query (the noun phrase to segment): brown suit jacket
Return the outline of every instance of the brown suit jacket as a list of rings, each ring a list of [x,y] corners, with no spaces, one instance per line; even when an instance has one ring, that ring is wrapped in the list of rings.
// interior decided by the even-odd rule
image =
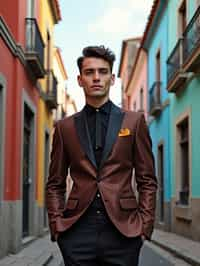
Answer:
[[[53,241],[58,233],[64,231],[77,221],[85,211],[93,200],[98,188],[101,195],[107,212],[111,220],[121,233],[129,237],[144,234],[150,239],[153,229],[155,210],[157,183],[154,168],[154,161],[151,149],[151,141],[145,121],[144,116],[140,113],[122,110],[113,104],[112,106],[102,159],[99,170],[97,168],[84,112],[82,111],[72,116],[59,121],[56,125],[53,140],[48,181],[46,187],[46,199],[51,235]],[[65,202],[66,182],[67,173],[70,168],[70,175],[74,182],[67,203]],[[132,177],[133,169],[135,169],[135,177],[139,194],[138,201],[132,187]]]

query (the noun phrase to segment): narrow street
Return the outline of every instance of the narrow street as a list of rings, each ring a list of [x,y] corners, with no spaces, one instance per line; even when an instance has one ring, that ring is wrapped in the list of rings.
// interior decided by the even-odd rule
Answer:
[[[145,243],[145,244],[142,249],[140,257],[140,261],[139,266],[161,266],[159,265],[166,266],[190,266],[190,264],[186,263],[186,262],[175,257],[171,254],[163,249],[160,248],[152,243]]]
[[[66,245],[72,248],[74,240],[85,255],[87,245],[95,249],[96,240],[90,243],[89,237],[94,237],[99,223],[110,217],[114,225],[123,235],[133,236],[141,234],[152,241],[145,241],[140,254],[139,266],[200,266],[200,125],[199,121],[200,107],[200,0],[113,0],[81,1],[51,0],[0,0],[0,260],[0,266],[64,266],[63,259],[57,243],[50,241],[61,232],[69,229],[90,205],[93,209],[91,217],[86,215],[85,229],[95,219],[94,231],[78,231]],[[116,261],[128,259],[126,247],[119,234],[113,239],[105,234],[106,238],[100,241],[105,251],[110,250],[113,243],[120,243],[120,249],[115,250]],[[131,255],[135,254],[128,241]],[[73,249],[73,254],[77,261],[77,254]]]
[[[155,230],[151,243],[147,240],[141,250],[139,266],[189,266],[200,265],[200,254],[199,256],[200,245],[198,242],[192,241],[181,237],[174,234],[170,234],[166,232]],[[56,266],[64,266],[64,264],[58,247],[55,242],[51,242],[48,233],[47,235],[32,242],[22,249],[19,253],[15,254],[10,254],[0,260],[0,266]],[[163,248],[158,247],[162,244]],[[170,252],[166,251],[170,249],[172,250]],[[177,254],[177,257],[172,254]]]

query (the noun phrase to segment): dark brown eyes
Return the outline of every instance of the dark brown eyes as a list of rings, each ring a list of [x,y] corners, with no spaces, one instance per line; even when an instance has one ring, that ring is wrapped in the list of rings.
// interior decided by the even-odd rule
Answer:
[[[98,73],[101,74],[108,74],[109,72],[109,70],[107,69],[101,68],[103,69],[98,69]],[[95,74],[95,70],[91,69],[92,70],[85,70],[84,73],[86,75],[91,75]]]

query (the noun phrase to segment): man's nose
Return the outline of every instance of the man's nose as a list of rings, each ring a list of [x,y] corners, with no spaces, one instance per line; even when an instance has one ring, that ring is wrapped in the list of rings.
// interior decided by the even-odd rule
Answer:
[[[98,71],[95,71],[94,74],[93,78],[95,81],[98,80],[96,81],[100,80],[100,76]]]

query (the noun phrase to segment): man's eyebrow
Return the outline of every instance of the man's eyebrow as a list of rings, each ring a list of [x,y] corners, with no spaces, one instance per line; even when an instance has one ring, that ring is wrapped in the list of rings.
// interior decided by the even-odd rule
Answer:
[[[95,70],[95,68],[83,68],[83,71],[89,71],[87,70],[91,71],[89,70]]]
[[[82,70],[86,71],[90,70],[88,71],[93,70],[109,70],[109,68],[107,67],[91,68],[87,68],[87,67]]]

